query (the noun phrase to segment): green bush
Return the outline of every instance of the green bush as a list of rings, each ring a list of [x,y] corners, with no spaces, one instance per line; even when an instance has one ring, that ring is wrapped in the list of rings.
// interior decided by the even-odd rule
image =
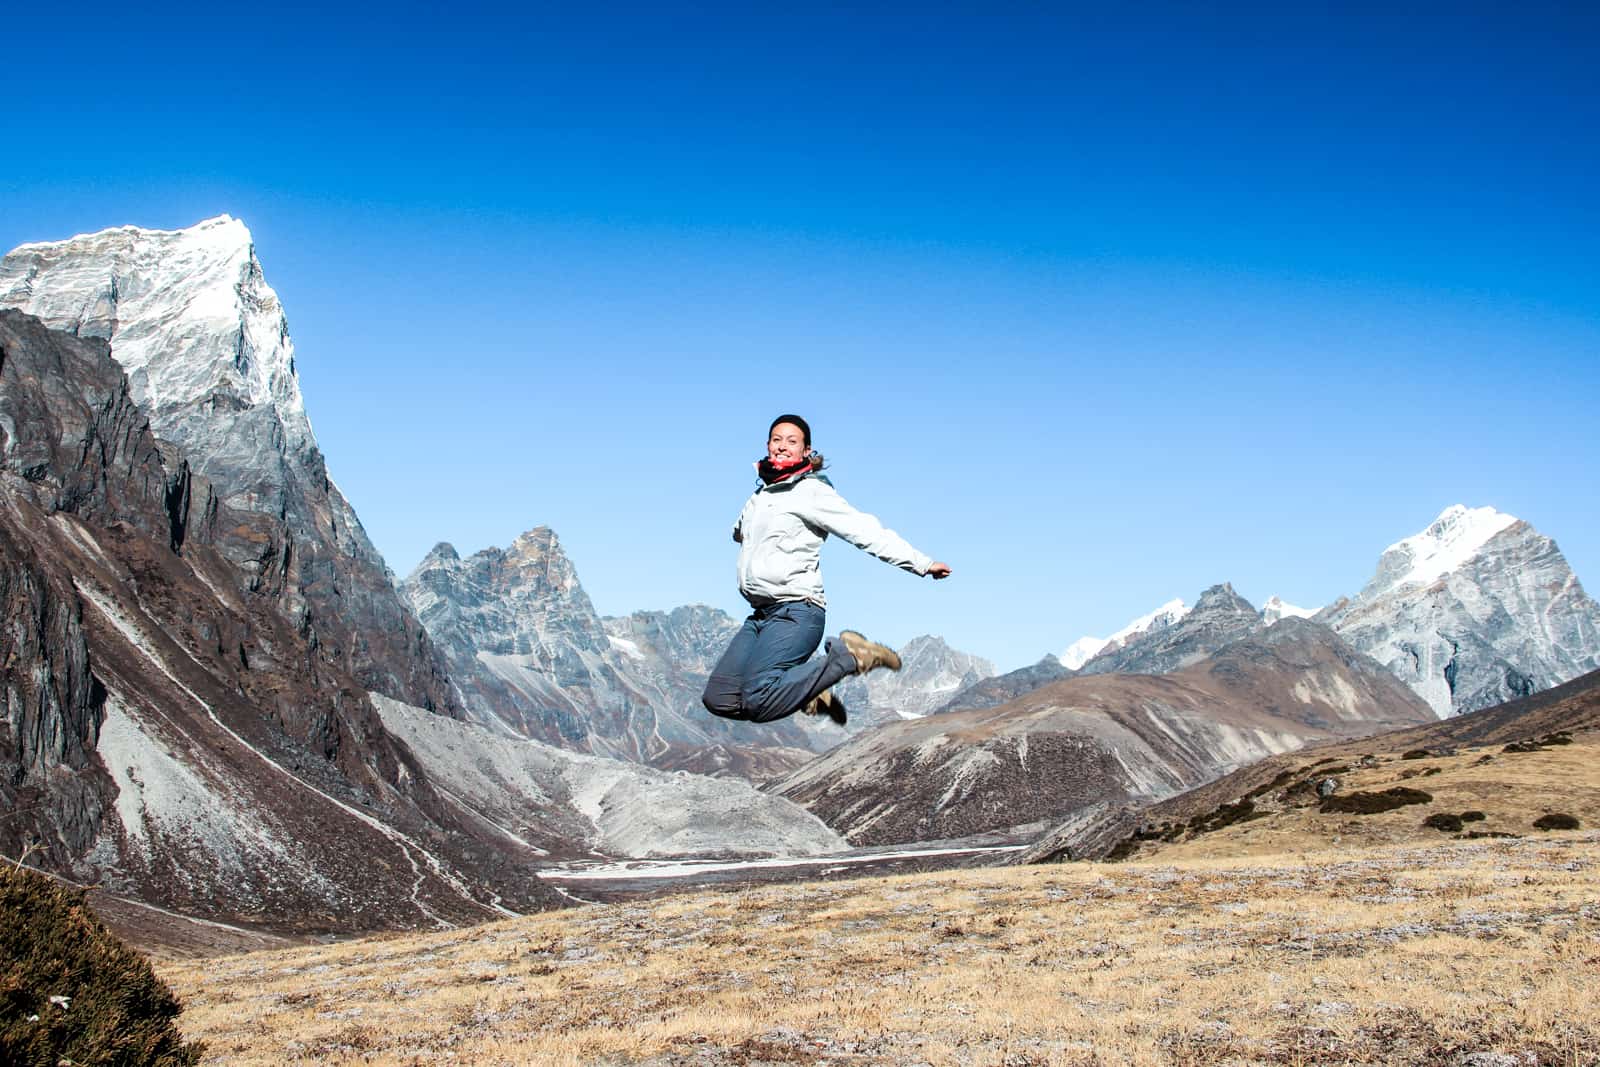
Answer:
[[[146,960],[111,934],[87,906],[83,890],[71,890],[31,871],[0,863],[0,1063],[22,1067],[57,1067],[61,1064],[176,1067],[197,1064],[203,1048],[197,1043],[186,1043],[173,1023],[182,1008],[167,986],[156,976]]]
[[[1545,830],[1573,830],[1581,828],[1581,823],[1578,818],[1566,813],[1549,813],[1538,818],[1533,824],[1536,829]]]

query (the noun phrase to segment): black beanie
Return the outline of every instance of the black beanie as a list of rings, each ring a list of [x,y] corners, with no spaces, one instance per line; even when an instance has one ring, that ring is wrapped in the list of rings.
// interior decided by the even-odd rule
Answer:
[[[774,419],[769,427],[769,437],[778,424],[787,423],[797,426],[801,430],[805,446],[809,448],[811,444],[811,432],[808,423],[800,416],[793,414],[783,414]]]

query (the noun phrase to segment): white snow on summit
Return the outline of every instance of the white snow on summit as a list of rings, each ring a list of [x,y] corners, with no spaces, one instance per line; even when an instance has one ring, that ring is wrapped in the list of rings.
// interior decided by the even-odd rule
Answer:
[[[1136,619],[1109,637],[1108,643],[1121,642],[1132,636],[1158,629],[1163,629],[1175,623],[1188,614],[1191,609],[1181,598],[1176,598],[1163,604],[1153,611]]]
[[[1155,630],[1165,629],[1182,619],[1192,609],[1180,598],[1175,598],[1131,622],[1105,639],[1085,636],[1072,643],[1058,658],[1068,668],[1076,670],[1100,653],[1124,645],[1134,638]]]
[[[1106,646],[1108,639],[1090,636],[1085,636],[1074,642],[1058,655],[1059,661],[1068,669],[1077,670]]]
[[[1304,608],[1285,602],[1279,596],[1274,595],[1267,600],[1260,613],[1263,621],[1269,625],[1286,617],[1310,618],[1317,614],[1319,608]]]
[[[199,401],[220,390],[255,406],[272,406],[282,420],[292,450],[313,442],[294,368],[293,347],[277,295],[263,278],[249,231],[241,221],[222,215],[181,230],[164,231],[125,226],[59,241],[22,244],[0,261],[0,303],[36,315],[55,328],[111,341],[113,358],[127,371],[135,400],[154,414]]]
[[[1458,504],[1447,508],[1422,532],[1391,545],[1381,557],[1378,571],[1367,592],[1376,592],[1414,584],[1423,585],[1435,581],[1471,560],[1491,538],[1520,520],[1488,506],[1472,509]]]

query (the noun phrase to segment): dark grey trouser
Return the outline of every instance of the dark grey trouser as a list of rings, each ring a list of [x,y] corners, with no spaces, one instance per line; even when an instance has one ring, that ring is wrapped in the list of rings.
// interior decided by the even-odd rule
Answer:
[[[854,671],[855,662],[841,642],[830,642],[828,654],[820,660],[808,661],[822,639],[826,612],[808,602],[781,602],[754,609],[711,673],[702,698],[706,710],[722,717],[759,723],[770,722],[793,714],[824,690]]]

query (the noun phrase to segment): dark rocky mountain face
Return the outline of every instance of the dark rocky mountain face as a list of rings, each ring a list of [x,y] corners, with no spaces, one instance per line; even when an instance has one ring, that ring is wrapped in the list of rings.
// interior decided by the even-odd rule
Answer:
[[[9,817],[0,821],[0,848],[42,866],[192,914],[316,929],[347,930],[476,918],[551,899],[535,880],[510,873],[533,855],[468,819],[441,797],[410,753],[387,732],[342,649],[329,652],[322,627],[283,606],[294,574],[292,533],[274,514],[234,510],[177,447],[157,441],[104,341],[71,337],[12,310],[0,312],[0,651],[7,714],[0,732],[0,796]]]
[[[1224,583],[1207,589],[1188,613],[1171,625],[1144,633],[1122,646],[1110,648],[1088,660],[1079,672],[1086,675],[1116,673],[1165,674],[1186,667],[1262,628],[1263,624],[1259,612],[1233,590],[1232,584]]]
[[[1118,805],[1166,797],[1271,754],[1293,750],[1317,739],[1358,736],[1429,718],[1427,706],[1389,673],[1353,651],[1325,627],[1299,619],[1285,619],[1260,634],[1168,675],[1083,675],[1055,682],[998,707],[942,713],[878,729],[853,739],[770,786],[804,805],[857,845],[954,838],[1006,829],[1026,836],[1096,803]]]
[[[214,505],[227,507],[250,532],[218,541],[218,549],[250,577],[252,593],[270,593],[327,664],[336,664],[362,686],[413,704],[449,712],[457,703],[429,637],[397,597],[387,568],[329,474],[305,413],[283,308],[266,282],[246,227],[224,216],[178,232],[125,227],[62,241],[22,246],[0,259],[0,307],[14,307],[74,336],[105,339],[128,380],[129,395],[158,438],[179,447],[192,474],[207,481]]]

